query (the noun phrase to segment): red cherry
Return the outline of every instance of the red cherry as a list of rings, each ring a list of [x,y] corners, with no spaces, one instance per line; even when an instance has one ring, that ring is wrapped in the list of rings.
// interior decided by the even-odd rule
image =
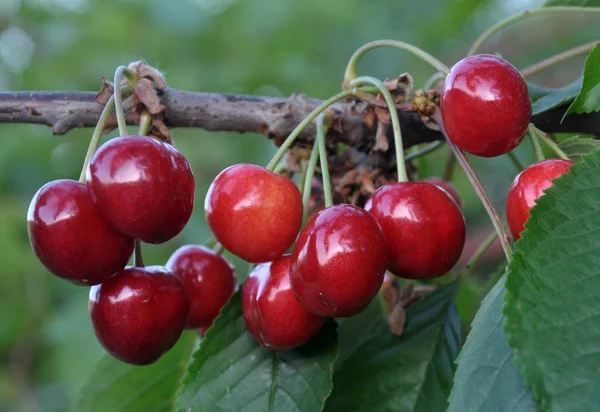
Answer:
[[[215,179],[209,188],[205,202],[205,213],[208,224],[217,239],[227,250],[249,262],[256,263],[272,261],[283,255],[296,238],[302,219],[302,201],[300,192],[290,179],[269,171],[265,168],[250,164],[238,164],[223,170]]]
[[[114,357],[124,362],[137,365],[151,364],[156,361],[176,343],[182,333],[188,312],[188,299],[181,281],[164,267],[151,266],[146,268],[134,267],[127,267],[101,285],[94,286],[90,291],[89,300],[89,311],[94,331],[100,343]]]
[[[113,230],[100,216],[89,195],[86,185],[72,180],[57,180],[45,184],[34,196],[30,204],[27,216],[29,238],[34,252],[43,265],[54,275],[80,285],[94,285],[102,282],[124,268],[132,254],[134,247],[134,240]]]
[[[494,157],[508,152],[518,146],[525,136],[532,112],[527,86],[520,72],[506,61],[496,56],[483,54],[468,57],[460,61],[453,66],[445,81],[440,103],[441,112],[445,129],[449,137],[458,147],[472,154],[485,157]]]
[[[444,179],[437,177],[429,177],[421,181],[425,182],[430,183],[435,185],[449,193],[461,210],[463,206],[461,198],[459,193],[457,189],[453,183]]]
[[[233,293],[236,285],[234,267],[220,255],[205,247],[198,245],[186,245],[176,250],[166,264],[166,268],[177,276],[182,281],[189,299],[190,308],[185,327],[191,329],[210,325]]]
[[[289,350],[297,347],[307,342],[324,324],[325,318],[313,315],[302,306],[295,295],[290,282],[290,275],[291,259],[290,255],[285,255],[275,261],[258,265],[250,274],[242,288],[242,301],[244,318],[249,331],[261,345],[274,350]]]
[[[118,231],[148,243],[163,243],[180,233],[191,216],[194,203],[195,182],[191,169],[186,159],[173,146],[145,136],[126,136],[110,140],[99,149],[91,160],[87,173],[88,186],[94,201],[103,215]]]
[[[425,182],[398,182],[381,187],[372,194],[365,207],[379,222],[385,234],[388,248],[389,270],[397,276],[405,278],[428,278],[442,276],[452,269],[459,259],[463,249],[466,235],[466,226],[462,212],[448,192],[432,184]]]
[[[348,317],[358,313],[365,309],[381,287],[387,263],[385,237],[377,221],[363,209],[347,204],[342,204],[327,208],[318,213],[306,226],[300,234],[292,255],[292,270],[291,275],[292,285],[299,300],[310,312],[322,316]]]
[[[537,199],[543,195],[545,190],[553,185],[552,181],[561,175],[568,172],[568,168],[575,163],[569,160],[553,159],[538,162],[528,167],[517,176],[509,189],[506,204],[506,208],[507,220],[515,241],[520,238],[520,233],[524,230],[524,226],[529,217],[529,211],[535,204]]]

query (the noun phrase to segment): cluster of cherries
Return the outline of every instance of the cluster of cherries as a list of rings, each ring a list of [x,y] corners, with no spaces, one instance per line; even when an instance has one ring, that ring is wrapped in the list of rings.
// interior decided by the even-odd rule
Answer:
[[[157,266],[144,267],[140,262],[126,267],[133,253],[136,240],[154,244],[164,243],[180,233],[190,218],[194,207],[195,181],[187,160],[171,145],[146,136],[126,136],[110,140],[95,153],[87,169],[85,183],[69,180],[58,180],[47,183],[35,194],[28,211],[28,232],[33,249],[41,262],[54,275],[80,285],[90,285],[89,313],[96,336],[109,353],[122,361],[140,365],[152,363],[176,343],[184,328],[207,328],[235,290],[235,274],[232,266],[218,254],[201,246],[184,246],[174,253],[165,267]]]
[[[243,315],[249,331],[261,345],[276,350],[289,350],[304,344],[321,328],[327,317],[349,317],[363,311],[381,288],[386,270],[397,276],[410,279],[436,278],[449,272],[459,260],[465,242],[466,228],[460,197],[451,183],[437,178],[388,184],[376,190],[363,208],[347,204],[332,205],[314,213],[302,229],[303,209],[301,192],[290,179],[257,165],[237,164],[222,171],[211,184],[205,200],[205,217],[216,239],[226,250],[256,265],[242,288]],[[45,184],[34,196],[28,212],[28,231],[35,254],[50,272],[73,283],[90,286],[89,312],[97,338],[110,354],[123,361],[140,365],[153,363],[176,343],[184,328],[206,330],[236,289],[235,269],[218,253],[202,246],[188,245],[176,250],[165,266],[144,267],[137,249],[133,267],[127,265],[138,241],[157,244],[170,240],[183,230],[193,211],[195,183],[188,161],[171,145],[146,136],[124,136],[109,141],[94,154],[87,169],[85,183],[62,179]],[[443,125],[451,141],[468,153],[489,158],[513,150],[526,135],[532,111],[525,80],[515,68],[497,56],[475,55],[458,62],[446,78],[440,101]],[[567,171],[572,162],[565,160],[545,160],[528,167],[514,181],[507,198],[507,218],[514,237],[518,238],[533,206],[553,179]]]

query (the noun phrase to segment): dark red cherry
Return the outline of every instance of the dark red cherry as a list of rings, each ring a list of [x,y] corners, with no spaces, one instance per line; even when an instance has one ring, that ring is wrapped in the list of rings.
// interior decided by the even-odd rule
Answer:
[[[485,157],[495,157],[508,152],[518,146],[525,136],[532,112],[528,89],[522,75],[510,63],[496,56],[483,54],[468,57],[455,64],[446,78],[440,102],[441,112],[445,129],[451,140],[459,147],[469,153]]]
[[[29,239],[36,255],[43,265],[54,275],[80,285],[92,285],[99,284],[125,267],[134,250],[134,240],[113,230],[101,217],[91,199],[86,185],[72,180],[57,180],[48,183],[38,190],[30,204],[27,217]]]
[[[205,213],[208,224],[218,241],[230,252],[249,262],[258,263],[272,261],[283,255],[296,238],[302,219],[302,201],[300,192],[293,182],[286,177],[273,173],[262,167],[250,164],[238,164],[223,170],[215,179],[209,188],[205,202]]]
[[[181,281],[164,267],[150,266],[145,268],[135,267],[127,267],[101,285],[94,286],[90,291],[89,300],[89,311],[94,331],[100,343],[114,357],[124,362],[137,365],[144,365],[154,363],[177,342],[183,330],[188,311],[188,299]]]
[[[516,177],[509,190],[506,202],[506,210],[507,220],[514,240],[518,240],[526,222],[529,217],[529,211],[535,204],[537,199],[543,195],[545,190],[552,186],[552,181],[561,175],[568,172],[570,166],[575,163],[569,160],[553,159],[538,162],[528,167],[524,170]]]
[[[293,291],[290,280],[290,273],[291,259],[290,255],[285,255],[275,261],[258,265],[250,274],[242,288],[243,315],[249,331],[260,344],[270,349],[277,350],[288,350],[293,349],[307,342],[324,324],[325,318],[313,315],[300,304]]]
[[[428,278],[442,276],[452,269],[460,257],[465,242],[466,230],[464,216],[454,200],[447,192],[432,184],[425,182],[397,182],[381,187],[372,194],[365,207],[379,222],[386,237],[388,249],[389,270],[397,276],[405,278]]]
[[[453,183],[444,179],[437,177],[429,177],[421,181],[433,184],[443,189],[448,192],[455,201],[462,210],[462,201],[459,193],[457,189]]]
[[[111,223],[115,229],[127,235],[148,243],[163,243],[180,233],[191,216],[194,203],[195,182],[190,166],[185,158],[171,145],[146,136],[126,136],[112,139],[101,147],[93,157],[87,172],[87,182],[94,201],[105,219]]]
[[[233,293],[236,285],[234,267],[221,256],[210,249],[199,245],[186,245],[176,250],[166,264],[166,268],[176,275],[182,281],[189,299],[190,308],[185,327],[192,329],[210,325]]]
[[[310,312],[322,316],[348,317],[356,314],[365,309],[381,287],[387,264],[387,252],[384,235],[375,218],[361,208],[346,204],[332,206],[321,211],[306,225],[300,234],[292,255],[292,269],[291,273],[292,285],[299,300]]]

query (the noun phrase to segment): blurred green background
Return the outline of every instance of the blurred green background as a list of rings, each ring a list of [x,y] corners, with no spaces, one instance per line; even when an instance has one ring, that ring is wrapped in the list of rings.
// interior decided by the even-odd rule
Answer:
[[[299,91],[323,99],[339,91],[344,67],[353,50],[365,42],[379,38],[401,39],[418,45],[451,65],[463,56],[470,43],[488,26],[516,12],[541,5],[535,0],[435,0],[406,1],[390,0],[179,0],[0,0],[0,90],[99,90],[101,76],[111,76],[117,66],[142,58],[165,73],[170,87],[200,91],[283,96]],[[77,130],[65,136],[52,136],[49,127],[0,124],[0,411],[64,411],[70,407],[71,401],[103,352],[92,333],[87,312],[87,289],[62,282],[47,273],[31,252],[26,230],[26,212],[31,197],[45,182],[59,178],[78,178],[91,130]],[[231,163],[243,162],[266,163],[274,151],[270,142],[260,135],[217,133],[179,129],[173,131],[177,146],[192,164],[197,181],[197,208],[183,233],[165,245],[144,247],[147,264],[163,264],[178,246],[205,241],[209,236],[202,210],[206,189],[216,174]],[[583,15],[537,18],[510,29],[486,44],[485,52],[498,52],[521,68],[561,50],[600,37],[600,26],[587,16]],[[433,72],[426,64],[396,50],[376,50],[366,56],[359,71],[383,78],[409,71],[420,85]],[[511,163],[502,159],[472,159],[497,207],[502,211],[505,193],[516,173]],[[483,209],[461,173],[456,173],[456,182],[463,196],[470,234],[484,237],[489,230]],[[562,86],[580,75],[584,58],[578,58],[532,79],[545,86]],[[421,165],[423,175],[440,175],[447,154],[443,148]],[[476,306],[478,283],[462,292],[461,313],[467,322]],[[528,163],[534,159],[526,143],[517,150],[522,161]],[[479,271],[488,274],[495,266],[491,261]],[[246,270],[239,260],[234,260],[240,272]]]

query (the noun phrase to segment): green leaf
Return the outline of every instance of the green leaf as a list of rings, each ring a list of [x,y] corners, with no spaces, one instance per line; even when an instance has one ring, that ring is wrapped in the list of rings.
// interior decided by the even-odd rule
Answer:
[[[154,364],[146,366],[135,366],[124,363],[108,355],[104,357],[81,390],[76,406],[75,411],[97,412],[126,412],[153,412],[172,411],[175,400],[175,395],[180,381],[184,373],[197,337],[196,332],[185,332],[177,344]]]
[[[538,85],[537,84],[526,81],[527,87],[528,87],[528,91],[531,101],[533,102],[548,94],[556,91],[556,89],[549,88]]]
[[[586,60],[583,77],[583,83],[580,91],[575,100],[568,109],[566,113],[588,113],[598,111],[600,110],[600,44],[598,44],[590,52]]]
[[[535,412],[540,410],[530,390],[513,361],[513,352],[507,343],[507,337],[503,330],[504,317],[502,311],[504,301],[506,274],[496,284],[482,302],[473,322],[472,328],[458,358],[458,366],[454,380],[454,386],[450,395],[448,412],[475,412],[484,411],[507,412],[511,411],[528,412]]]
[[[311,412],[320,411],[332,388],[332,368],[338,353],[338,347],[335,321],[329,320],[310,342],[293,351],[281,352],[271,351],[259,345],[248,331],[242,313],[241,295],[239,291],[230,300],[207,333],[199,349],[195,353],[186,373],[177,401],[177,407],[181,410],[189,409],[195,412],[272,411],[302,411]]]
[[[590,153],[591,152],[600,148],[600,140],[596,140],[591,138],[581,138],[578,136],[574,136],[560,143],[559,142],[559,146],[565,153],[570,159],[576,162],[580,161],[582,157]]]
[[[580,91],[582,84],[583,78],[580,78],[561,89],[555,89],[539,98],[534,101],[532,105],[532,116],[555,108],[574,100]]]
[[[544,409],[578,411],[589,410],[585,403],[594,402],[592,410],[600,410],[600,403],[589,397],[600,370],[600,251],[600,198],[597,191],[600,186],[600,151],[592,151],[565,174],[554,180],[553,186],[545,191],[545,195],[538,199],[521,238],[517,243],[506,284],[505,329],[509,336],[508,344],[515,350],[515,361]]]
[[[385,328],[380,328],[363,342],[334,375],[334,389],[326,405],[326,410],[334,412],[340,411],[367,412],[419,411],[428,412],[445,410],[454,372],[454,361],[458,353],[460,344],[460,323],[455,303],[457,283],[453,282],[441,287],[408,308],[406,326],[403,334],[400,338],[392,334]]]

